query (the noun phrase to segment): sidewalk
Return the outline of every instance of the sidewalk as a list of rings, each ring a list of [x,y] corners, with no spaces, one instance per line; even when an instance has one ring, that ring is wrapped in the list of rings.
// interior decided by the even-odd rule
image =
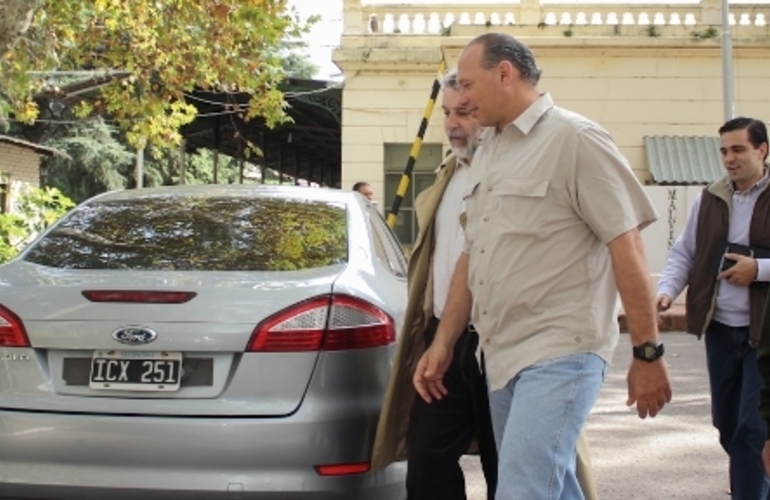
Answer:
[[[621,335],[603,386],[586,424],[586,432],[600,500],[731,500],[725,492],[728,486],[728,459],[719,444],[717,432],[711,422],[710,394],[706,372],[705,349],[691,334],[667,332],[665,355],[674,392],[673,401],[655,418],[639,419],[634,408],[627,407],[627,372],[631,360],[629,335]],[[466,476],[468,500],[487,500],[485,484],[477,456],[465,456],[462,461]]]
[[[685,306],[680,304],[674,304],[669,310],[661,314],[662,321],[659,325],[659,332],[681,332],[686,331]],[[624,312],[621,310],[618,318],[621,330],[621,332],[627,332],[627,326]]]

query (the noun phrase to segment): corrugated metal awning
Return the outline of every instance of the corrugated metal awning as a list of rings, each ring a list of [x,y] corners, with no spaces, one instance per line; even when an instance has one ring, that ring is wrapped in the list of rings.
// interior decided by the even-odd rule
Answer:
[[[694,136],[645,136],[644,140],[648,164],[653,179],[656,184],[708,184],[722,178],[725,174],[720,151],[720,142],[718,137]]]

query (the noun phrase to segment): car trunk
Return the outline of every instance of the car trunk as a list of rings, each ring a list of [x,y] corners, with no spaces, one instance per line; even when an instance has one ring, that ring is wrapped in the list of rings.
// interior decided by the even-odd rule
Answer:
[[[318,349],[301,352],[246,352],[256,326],[280,311],[313,297],[328,296],[343,265],[300,271],[264,272],[138,271],[106,271],[54,269],[18,261],[5,267],[0,284],[0,303],[22,320],[31,346],[0,349],[0,355],[30,357],[6,362],[6,368],[0,371],[0,408],[24,410],[142,415],[243,416],[279,417],[292,413],[300,405],[318,358]],[[83,291],[136,291],[189,292],[195,296],[181,303],[130,303],[93,301],[85,297]],[[149,384],[136,383],[138,375],[145,376],[147,367]]]

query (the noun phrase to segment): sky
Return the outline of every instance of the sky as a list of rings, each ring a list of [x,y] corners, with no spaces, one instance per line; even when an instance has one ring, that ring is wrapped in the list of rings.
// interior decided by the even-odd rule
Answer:
[[[290,0],[290,4],[296,7],[303,18],[318,14],[322,18],[304,38],[310,45],[309,54],[312,60],[320,68],[315,78],[322,79],[340,79],[341,71],[332,61],[332,50],[339,45],[343,27],[342,16],[342,0]]]

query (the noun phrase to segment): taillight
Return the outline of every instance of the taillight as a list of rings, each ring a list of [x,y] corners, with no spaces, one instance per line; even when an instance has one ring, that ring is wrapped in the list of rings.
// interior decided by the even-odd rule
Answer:
[[[338,476],[362,474],[369,472],[371,466],[370,462],[362,462],[358,463],[341,464],[321,465],[315,467],[318,474],[322,476]]]
[[[187,302],[198,295],[194,292],[145,291],[98,290],[87,290],[82,292],[82,295],[90,301],[95,302],[128,303],[147,303],[170,304],[178,304]]]
[[[322,342],[327,320],[327,313],[330,302],[330,296],[324,296],[311,299],[283,310],[262,322],[253,332],[248,351],[272,352],[290,352],[313,351],[319,350]]]
[[[280,312],[260,323],[253,333],[247,350],[254,352],[295,352],[325,350],[332,351],[378,347],[389,345],[395,341],[395,325],[393,319],[379,308],[361,299],[345,295],[331,295],[318,297],[299,303]]]
[[[30,345],[24,326],[21,320],[16,314],[4,307],[0,305],[0,347],[29,347]]]
[[[391,317],[376,306],[357,298],[341,295],[334,295],[332,299],[330,320],[323,346],[323,350],[339,350],[369,348],[384,346],[395,342],[395,324]]]

